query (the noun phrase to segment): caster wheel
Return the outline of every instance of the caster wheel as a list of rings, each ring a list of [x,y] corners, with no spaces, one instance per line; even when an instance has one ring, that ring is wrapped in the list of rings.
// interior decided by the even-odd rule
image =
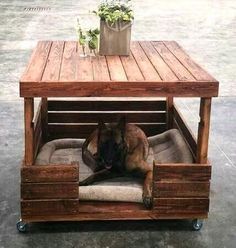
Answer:
[[[16,226],[18,231],[23,233],[27,231],[27,227],[28,227],[27,223],[25,223],[21,220],[17,222]]]
[[[201,230],[201,229],[203,225],[203,221],[198,219],[194,219],[196,220],[193,220],[192,225],[192,227],[194,231],[198,231]]]

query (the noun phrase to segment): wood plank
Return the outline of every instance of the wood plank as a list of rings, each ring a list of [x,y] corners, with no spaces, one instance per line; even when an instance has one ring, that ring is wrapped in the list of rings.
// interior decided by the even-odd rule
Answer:
[[[72,100],[74,101],[68,100],[49,100],[48,103],[48,111],[166,111],[166,101],[164,100],[156,100],[134,101],[136,100],[128,101],[111,101],[107,100],[99,101],[78,101]]]
[[[161,42],[152,42],[153,45],[156,50],[165,62],[175,74],[178,78],[180,80],[185,81],[185,80],[187,81],[192,80],[190,81],[195,81],[195,79],[191,73],[182,65],[179,61],[170,51],[164,44],[164,43],[160,41]]]
[[[163,81],[178,81],[178,79],[171,69],[170,68],[165,62],[162,58],[157,52],[151,43],[152,42],[146,41],[141,41],[140,44],[146,54],[154,67],[157,71],[160,77]]]
[[[68,215],[76,214],[78,211],[78,206],[79,200],[73,199],[62,199],[60,200],[21,200],[21,212],[22,216],[41,215],[48,216],[53,215],[57,215],[70,214]]]
[[[127,81],[127,77],[121,61],[119,56],[106,56],[107,63],[109,72],[110,73],[110,77],[112,81]]]
[[[177,197],[184,198],[207,198],[209,197],[210,183],[208,182],[203,182],[191,181],[193,182],[183,181],[176,182],[168,181],[161,181],[157,182],[153,182],[153,197],[156,198],[179,198]]]
[[[77,46],[77,42],[70,41],[66,41],[64,47],[64,51],[62,59],[61,69],[59,79],[61,81],[67,81],[76,80],[76,63],[77,57],[76,52]],[[42,94],[41,97],[44,97]],[[48,84],[45,85],[48,86]]]
[[[166,101],[167,102],[166,111],[167,112],[166,119],[167,129],[172,129],[173,127],[173,117],[174,119],[173,111],[174,101],[173,97],[168,97]]]
[[[76,56],[75,56],[76,58],[74,62],[75,64],[76,62],[76,80],[81,81],[93,81],[94,77],[93,78],[93,73],[92,58],[89,56],[85,57],[82,57],[79,55],[83,54],[82,47],[78,44]]]
[[[127,76],[128,80],[133,81],[137,81],[144,80],[144,78],[132,54],[132,53],[128,56],[120,56],[121,61],[123,65],[125,72]]]
[[[159,164],[155,163],[154,168],[153,175],[154,181],[173,180],[195,181],[209,181],[211,178],[211,166],[209,165],[197,164]]]
[[[161,213],[173,213],[171,212],[178,213],[197,213],[208,212],[209,210],[209,199],[207,198],[154,198],[153,201],[153,209],[156,210]]]
[[[48,137],[48,103],[47,98],[42,98],[41,100],[42,102],[41,109],[41,113],[42,129],[42,138],[44,142],[46,142]]]
[[[79,172],[78,165],[55,165],[49,164],[51,165],[42,165],[26,166],[22,166],[21,171],[21,181],[24,183],[53,182],[78,182],[79,178]]]
[[[49,80],[55,81],[59,80],[60,70],[61,69],[62,57],[63,55],[65,42],[63,41],[54,41],[52,44],[51,48],[47,61],[46,65],[45,70],[42,77],[42,81],[51,81]]]
[[[197,142],[195,137],[188,125],[185,121],[184,118],[178,109],[177,106],[174,105],[173,110],[174,120],[176,123],[176,128],[178,128],[182,134],[186,141],[189,146],[190,149],[194,157],[196,158],[197,148]]]
[[[137,41],[133,41],[131,44],[131,53],[136,61],[141,71],[143,76],[144,76],[145,80],[149,80],[154,81],[154,80],[159,81],[161,81],[161,79],[159,75],[153,66],[138,42]]]
[[[41,80],[45,67],[49,53],[52,43],[51,41],[39,41],[32,55],[27,67],[20,80],[20,82],[37,82],[41,81]],[[31,87],[33,86],[30,83]]]
[[[172,97],[170,96],[179,97],[214,97],[218,96],[218,82],[208,82],[202,81],[192,82],[180,81],[176,82],[166,81],[165,83],[161,82],[154,82],[148,81],[142,82],[138,81],[132,82],[133,81],[125,82],[127,81],[107,82],[100,82],[96,84],[90,81],[77,82],[71,78],[70,81],[51,82],[47,82],[40,84],[36,83],[32,84],[21,82],[20,87],[20,96],[23,97],[128,97]]]
[[[200,107],[200,111],[199,116],[200,114],[200,120],[198,128],[198,132],[197,149],[197,162],[202,163],[207,163],[208,151],[209,134],[210,124],[211,104],[211,98],[201,98]]]
[[[97,55],[96,57],[92,57],[92,58],[93,71],[94,81],[99,81],[97,82],[104,81],[111,81],[108,68],[105,56]]]
[[[85,124],[87,125],[71,124],[49,124],[49,140],[52,140],[58,138],[87,138],[97,127],[97,125],[93,125]],[[166,124],[139,124],[136,126],[138,126],[144,131],[147,136],[151,136],[162,133],[162,132],[166,131]]]
[[[161,112],[155,113],[151,112],[145,113],[146,112],[140,113],[124,113],[126,112],[118,113],[111,112],[109,113],[103,113],[105,112],[96,113],[86,112],[88,113],[80,112],[75,113],[61,112],[49,112],[48,117],[48,122],[51,123],[98,123],[100,119],[107,123],[115,122],[119,121],[121,117],[126,117],[126,121],[128,122],[135,123],[143,123],[141,122],[150,123],[165,123],[166,121],[166,113],[159,113]]]
[[[25,132],[25,164],[28,166],[33,164],[34,160],[34,127],[33,123],[34,111],[34,102],[33,98],[25,98],[24,101],[24,114]]]
[[[213,77],[195,62],[191,59],[191,58],[182,48],[177,42],[173,41],[164,41],[164,43],[168,49],[172,52],[181,63],[182,64],[186,67],[197,80],[216,81]]]
[[[78,183],[70,183],[72,182],[67,183],[63,182],[58,182],[60,183],[22,183],[21,186],[21,198],[26,200],[27,199],[67,199],[78,198]]]

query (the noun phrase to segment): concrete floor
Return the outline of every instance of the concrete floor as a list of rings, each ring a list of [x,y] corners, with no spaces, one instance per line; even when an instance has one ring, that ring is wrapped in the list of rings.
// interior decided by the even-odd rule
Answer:
[[[178,0],[158,0],[134,0],[135,18],[132,33],[134,39],[176,40],[201,64],[220,81],[220,97],[213,100],[210,151],[209,155],[213,165],[213,172],[211,188],[211,201],[209,218],[200,232],[190,232],[190,221],[160,221],[100,222],[35,224],[31,225],[29,234],[19,234],[14,226],[19,217],[19,169],[23,153],[23,105],[18,93],[18,80],[25,67],[32,49],[35,45],[37,40],[54,39],[76,39],[74,27],[78,16],[86,26],[98,23],[97,18],[92,16],[87,12],[96,8],[98,0],[90,0],[51,1],[43,0],[5,0],[0,2],[0,118],[0,235],[0,248],[23,247],[141,247],[199,247],[232,248],[236,246],[236,136],[234,131],[236,127],[236,82],[235,78],[236,66],[236,1],[232,0]],[[198,99],[178,99],[178,103],[196,133],[198,118]],[[49,11],[24,11],[25,7],[51,7]]]

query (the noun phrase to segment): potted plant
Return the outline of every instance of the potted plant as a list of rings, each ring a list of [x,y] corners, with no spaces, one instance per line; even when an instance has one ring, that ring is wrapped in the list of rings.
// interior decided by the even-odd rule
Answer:
[[[99,54],[104,55],[129,55],[130,51],[131,28],[133,19],[134,19],[132,8],[129,0],[127,1],[122,1],[115,0],[109,1],[102,2],[99,6],[97,11],[93,12],[100,17],[100,35]]]

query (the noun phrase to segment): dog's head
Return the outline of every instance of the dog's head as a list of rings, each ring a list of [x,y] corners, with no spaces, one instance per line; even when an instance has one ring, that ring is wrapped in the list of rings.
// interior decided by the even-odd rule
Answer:
[[[116,124],[110,124],[106,125],[104,122],[100,121],[98,125],[98,141],[97,162],[101,169],[102,168],[110,169],[121,165],[124,161],[125,154],[126,152],[124,139],[125,129],[126,123],[125,118],[121,118],[119,122]]]

